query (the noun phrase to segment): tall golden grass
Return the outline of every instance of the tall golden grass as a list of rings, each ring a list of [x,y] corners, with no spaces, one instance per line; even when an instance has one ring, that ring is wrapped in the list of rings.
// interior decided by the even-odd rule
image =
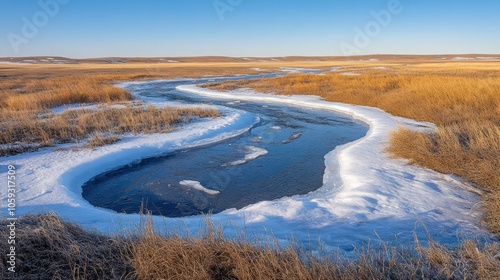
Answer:
[[[279,94],[294,94],[317,95],[331,101],[378,107],[392,114],[437,124],[439,129],[434,133],[421,133],[404,130],[399,130],[393,134],[388,150],[397,156],[409,159],[414,163],[445,173],[452,173],[469,180],[485,191],[486,220],[493,232],[500,233],[500,169],[500,62],[486,62],[469,64],[459,63],[422,64],[405,66],[395,65],[383,70],[363,67],[316,75],[308,74],[292,74],[281,77],[266,79],[212,83],[207,86],[217,90],[229,90],[248,87],[258,91]],[[353,72],[358,75],[345,75],[346,71]]]
[[[29,110],[44,109],[66,104],[87,103],[107,103],[117,101],[129,100],[133,97],[128,92],[120,88],[107,84],[101,83],[96,79],[91,77],[77,78],[71,78],[61,78],[41,80],[33,80],[24,84],[23,90],[24,94],[10,94],[0,100],[0,108],[11,110]]]
[[[182,121],[187,121],[194,116],[203,117],[215,117],[219,114],[214,110],[203,109],[141,108],[131,108],[132,104],[125,104],[130,108],[115,109],[105,109],[102,105],[97,113],[91,110],[74,110],[58,115],[51,114],[50,108],[62,105],[75,104],[113,104],[117,102],[126,102],[133,99],[130,93],[118,87],[113,86],[111,82],[123,80],[172,77],[183,74],[202,75],[203,69],[190,71],[183,68],[179,70],[141,67],[135,65],[112,67],[80,65],[60,66],[20,65],[22,66],[0,66],[2,81],[0,88],[0,156],[9,155],[30,151],[60,143],[75,142],[89,138],[88,147],[94,147],[115,142],[122,133],[151,133],[168,131],[172,124]],[[231,73],[236,70],[232,68],[221,68],[207,71],[213,73]]]
[[[312,280],[333,279],[498,279],[500,275],[500,247],[496,244],[479,246],[471,241],[465,241],[458,248],[450,249],[430,241],[428,246],[423,247],[417,239],[414,249],[403,245],[395,246],[368,244],[362,248],[357,248],[350,257],[337,252],[327,252],[318,246],[317,253],[305,251],[298,244],[280,245],[271,237],[268,242],[260,243],[244,237],[230,240],[223,236],[219,227],[214,226],[209,219],[198,233],[185,236],[176,233],[165,235],[156,233],[150,216],[145,216],[136,230],[124,235],[107,236],[93,231],[87,231],[75,224],[63,221],[55,214],[26,215],[20,218],[16,233],[18,253],[15,276],[7,271],[6,255],[9,250],[7,242],[0,242],[0,272],[3,279],[173,279],[308,279]],[[0,220],[0,238],[6,241],[9,234],[7,219]]]
[[[199,108],[157,108],[153,106],[134,106],[129,103],[125,103],[129,107],[119,108],[97,108],[69,110],[57,115],[48,110],[42,112],[38,111],[11,111],[0,113],[0,127],[2,131],[0,135],[0,156],[14,154],[39,147],[45,147],[63,143],[76,142],[93,136],[88,146],[95,147],[106,142],[111,143],[110,138],[116,141],[119,136],[127,133],[138,134],[160,133],[169,131],[175,123],[188,122],[194,117],[210,118],[219,116],[218,110]]]

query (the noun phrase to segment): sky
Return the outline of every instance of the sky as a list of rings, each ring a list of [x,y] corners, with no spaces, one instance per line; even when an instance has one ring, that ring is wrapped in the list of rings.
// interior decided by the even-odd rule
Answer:
[[[500,1],[495,0],[272,0],[46,0],[0,0],[0,57],[21,56],[62,56],[74,58],[109,57],[162,57],[215,55],[240,57],[253,56],[332,56],[378,54],[500,54]]]

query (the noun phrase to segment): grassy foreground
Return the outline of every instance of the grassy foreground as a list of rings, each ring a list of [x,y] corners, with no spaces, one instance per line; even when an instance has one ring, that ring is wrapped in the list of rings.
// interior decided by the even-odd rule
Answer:
[[[498,244],[479,247],[473,242],[467,241],[457,248],[449,249],[433,243],[426,247],[418,245],[414,248],[403,247],[371,246],[358,249],[352,258],[330,252],[326,252],[314,255],[303,251],[297,246],[279,247],[275,241],[258,246],[245,238],[234,240],[225,239],[217,228],[207,220],[204,229],[194,236],[184,237],[175,234],[167,236],[155,234],[150,217],[145,216],[142,225],[134,232],[120,236],[108,236],[85,230],[75,224],[63,221],[55,214],[26,215],[18,221],[16,240],[19,240],[16,273],[8,272],[6,268],[6,254],[2,254],[0,268],[2,279],[185,279],[193,280],[204,279],[348,279],[500,279],[500,249]],[[1,220],[0,238],[7,240],[8,235],[7,220]],[[8,252],[7,242],[0,242],[1,252]]]
[[[394,132],[387,150],[396,156],[408,159],[412,162],[448,174],[455,174],[472,182],[484,191],[484,208],[486,212],[485,220],[493,232],[500,234],[500,165],[500,62],[423,62],[408,64],[392,63],[381,66],[380,62],[369,65],[365,62],[348,64],[321,75],[307,74],[292,74],[282,77],[241,81],[233,81],[209,84],[207,87],[218,90],[232,90],[242,88],[250,88],[260,92],[291,95],[296,94],[322,96],[325,100],[378,107],[392,114],[437,124],[438,130],[434,133],[420,133],[402,129]]]

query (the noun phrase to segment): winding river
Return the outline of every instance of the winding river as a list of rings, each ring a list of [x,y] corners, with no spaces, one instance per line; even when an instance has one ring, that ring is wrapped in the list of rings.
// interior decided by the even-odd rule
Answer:
[[[160,157],[147,159],[95,177],[83,185],[83,197],[93,205],[119,212],[136,213],[140,211],[142,204],[154,214],[170,217],[190,216],[209,212],[216,213],[233,208],[239,209],[260,201],[277,199],[282,197],[306,194],[321,187],[323,183],[324,166],[324,156],[336,147],[363,137],[369,128],[364,125],[354,122],[351,118],[330,112],[266,103],[243,102],[211,99],[175,90],[178,85],[204,83],[212,79],[196,79],[192,80],[147,82],[129,85],[127,89],[141,96],[159,98],[163,100],[180,102],[186,104],[210,104],[250,112],[258,116],[260,121],[244,134],[228,140],[207,146],[182,150]],[[253,75],[228,78],[226,79],[243,79],[267,76],[265,75]]]

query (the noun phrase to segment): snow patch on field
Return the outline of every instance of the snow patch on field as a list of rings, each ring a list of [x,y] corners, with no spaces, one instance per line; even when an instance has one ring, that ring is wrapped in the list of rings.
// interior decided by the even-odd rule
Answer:
[[[340,75],[349,76],[359,76],[362,74],[351,72],[342,72],[344,73],[340,73]]]

